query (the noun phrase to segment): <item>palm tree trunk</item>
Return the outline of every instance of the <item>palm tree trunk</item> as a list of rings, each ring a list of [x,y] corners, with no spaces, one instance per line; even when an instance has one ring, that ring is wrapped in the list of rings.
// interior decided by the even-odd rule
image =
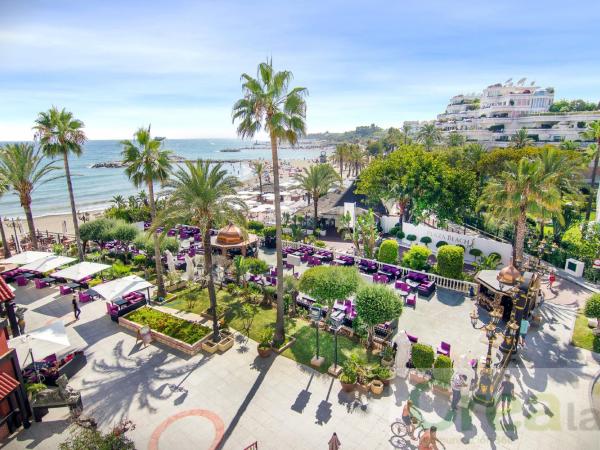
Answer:
[[[164,298],[166,295],[163,273],[163,268],[161,256],[160,245],[158,234],[154,231],[153,235],[154,251],[155,267],[157,279],[157,295]],[[147,183],[149,194],[149,198],[151,221],[155,221],[156,211],[156,205],[154,195],[153,181],[148,179]]]
[[[262,202],[263,194],[262,177],[262,173],[260,173],[258,174],[259,182],[260,198]]]
[[[343,158],[340,158],[339,162],[340,166],[340,177],[343,177]]]
[[[32,250],[38,250],[38,245],[35,227],[31,209],[30,203],[24,203],[23,206],[29,231],[32,244]]]
[[[76,208],[71,178],[67,152],[65,151],[63,154],[63,158],[65,170],[65,174],[67,182],[67,186],[69,195],[71,210],[77,248],[79,261],[82,262],[84,258],[83,249],[81,243]]]
[[[586,221],[590,220],[592,204],[594,195],[593,191],[596,177],[596,173],[598,168],[600,155],[600,140],[598,138],[596,151],[591,179],[590,192],[587,206],[586,211]],[[600,220],[597,217],[596,220]]]
[[[314,223],[315,231],[318,227],[318,198],[320,197],[313,195],[313,199],[314,219]]]
[[[274,343],[279,344],[283,342],[285,338],[283,288],[283,269],[282,246],[282,233],[281,218],[280,195],[279,176],[278,153],[276,136],[272,132],[270,136],[273,167],[273,179],[274,199],[275,215],[276,237],[276,248],[277,296],[277,310],[275,331],[274,338]]]
[[[0,232],[3,249],[4,258],[9,258],[11,255],[10,249],[7,241],[5,232],[1,217],[0,218]]]
[[[212,253],[210,227],[208,225],[204,231],[203,241],[205,268],[205,273],[208,277],[207,284],[208,296],[209,294],[210,309],[212,313],[213,331],[212,341],[216,343],[220,341],[217,307],[217,302],[213,276],[212,263]]]
[[[526,216],[525,209],[521,207],[521,212],[519,216],[516,224],[514,250],[514,259],[513,264],[518,268],[523,261],[524,245],[526,230]]]

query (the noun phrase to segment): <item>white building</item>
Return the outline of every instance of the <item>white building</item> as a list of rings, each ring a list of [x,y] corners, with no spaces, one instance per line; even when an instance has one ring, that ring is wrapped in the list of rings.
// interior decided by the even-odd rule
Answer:
[[[532,83],[526,87],[524,78],[515,84],[509,80],[503,84],[498,83],[489,86],[480,94],[459,95],[452,97],[444,113],[438,115],[435,125],[446,134],[457,132],[465,136],[468,141],[475,141],[490,146],[500,146],[507,145],[511,138],[520,128],[526,128],[532,140],[541,144],[549,142],[559,142],[563,140],[584,141],[581,135],[590,121],[600,120],[600,111],[560,113],[550,113],[549,109],[554,100],[554,87],[542,88]]]

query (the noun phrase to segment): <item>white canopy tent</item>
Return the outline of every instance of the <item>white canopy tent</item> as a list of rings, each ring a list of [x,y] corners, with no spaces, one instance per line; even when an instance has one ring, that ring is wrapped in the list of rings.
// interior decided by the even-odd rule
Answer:
[[[25,251],[3,260],[3,263],[22,265],[28,264],[53,255],[54,254],[49,252],[29,251]]]
[[[52,255],[47,257],[25,265],[21,267],[21,269],[29,271],[44,273],[70,263],[76,260],[76,258],[54,255]]]
[[[104,264],[84,261],[84,262],[79,263],[62,270],[56,272],[52,274],[52,277],[58,278],[62,278],[77,281],[82,279],[88,276],[90,276],[109,268],[111,266]]]
[[[25,366],[28,356],[39,358],[44,358],[61,350],[71,347],[63,321],[58,321],[47,326],[39,328],[24,335],[10,340],[8,342],[9,347],[15,349],[19,360],[22,366]]]
[[[148,289],[153,286],[153,284],[136,275],[132,275],[110,281],[93,287],[93,290],[107,301],[111,301],[119,298],[131,292],[145,290],[143,289]]]

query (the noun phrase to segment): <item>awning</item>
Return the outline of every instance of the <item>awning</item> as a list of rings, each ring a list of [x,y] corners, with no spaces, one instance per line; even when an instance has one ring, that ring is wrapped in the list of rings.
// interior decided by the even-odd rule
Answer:
[[[23,252],[3,260],[4,263],[9,263],[21,265],[28,264],[46,257],[54,255],[50,252],[28,251]]]
[[[111,266],[104,264],[89,262],[82,262],[56,272],[50,275],[56,278],[62,278],[77,281],[102,271],[109,268]]]
[[[94,291],[106,300],[111,301],[119,298],[131,292],[138,291],[152,287],[153,284],[136,275],[127,276],[92,287]]]
[[[2,400],[6,397],[19,386],[19,382],[7,373],[1,371],[0,376],[0,400]]]
[[[44,273],[62,266],[72,262],[76,260],[76,258],[69,257],[63,256],[52,255],[47,257],[25,265],[21,267],[21,269],[29,271]]]
[[[29,351],[31,350],[35,359],[39,360],[56,353],[60,350],[71,346],[63,322],[59,321],[47,326],[39,328],[28,333],[8,341],[8,345],[16,350],[19,361],[22,367],[32,362],[27,361]]]
[[[15,298],[14,292],[15,290],[10,285],[9,286],[1,276],[0,279],[0,302],[11,300]]]

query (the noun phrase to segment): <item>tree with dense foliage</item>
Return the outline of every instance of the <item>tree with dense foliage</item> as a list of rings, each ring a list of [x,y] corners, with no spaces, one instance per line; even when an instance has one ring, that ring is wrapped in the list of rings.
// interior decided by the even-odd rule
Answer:
[[[133,243],[137,249],[143,251],[148,255],[153,255],[155,250],[154,243],[154,237],[146,233],[140,233],[136,238]],[[177,253],[179,249],[179,242],[177,238],[173,237],[167,236],[163,234],[159,236],[159,243],[161,254],[168,250],[172,253]]]
[[[523,127],[520,129],[511,137],[512,147],[518,149],[522,149],[532,144],[532,140],[529,136],[527,129]]]
[[[220,339],[218,323],[217,301],[214,280],[211,239],[211,230],[232,221],[243,224],[243,213],[246,209],[246,204],[235,194],[240,186],[240,182],[236,177],[229,175],[220,163],[212,165],[208,162],[199,162],[194,163],[188,162],[175,173],[172,181],[168,183],[170,194],[166,208],[158,214],[151,229],[152,233],[161,226],[167,229],[177,224],[184,223],[200,227],[204,249],[204,268],[207,279],[207,286],[213,323],[212,341],[217,343]]]
[[[118,224],[118,220],[107,218],[100,218],[88,222],[81,225],[80,230],[80,235],[84,248],[84,250],[88,242],[94,242],[101,246],[106,242],[105,238],[107,235],[106,230],[114,227]]]
[[[241,75],[242,81],[243,97],[235,103],[232,114],[233,122],[238,121],[237,134],[243,138],[252,138],[263,128],[270,137],[273,168],[273,181],[276,233],[277,276],[280,281],[283,277],[283,265],[281,236],[282,232],[281,221],[278,145],[285,142],[295,145],[300,137],[305,135],[306,102],[304,98],[308,93],[306,89],[301,87],[289,88],[293,77],[292,73],[288,71],[275,72],[271,61],[259,64],[256,78],[245,73]],[[276,344],[284,342],[284,311],[282,282],[277,284],[277,314],[274,339]]]
[[[296,174],[294,177],[296,184],[295,188],[305,191],[313,201],[314,223],[315,229],[318,225],[318,205],[319,199],[328,193],[330,189],[341,184],[341,179],[330,164],[316,164],[304,169],[301,173]]]
[[[366,146],[366,151],[369,156],[374,157],[382,156],[384,151],[384,147],[383,143],[379,140],[374,140],[369,142],[368,142]]]
[[[262,161],[253,161],[250,163],[250,167],[253,173],[257,178],[259,183],[259,187],[260,197],[262,200],[263,192],[263,181],[266,170],[267,172],[266,164]]]
[[[562,150],[570,150],[574,151],[579,149],[580,148],[580,144],[571,140],[565,140],[563,139],[558,147]]]
[[[550,105],[549,112],[574,112],[581,111],[596,111],[600,109],[599,104],[592,102],[587,102],[581,99],[573,100],[569,101],[565,99],[559,100]]]
[[[483,192],[478,208],[485,210],[489,220],[495,220],[513,225],[515,229],[513,247],[513,257],[516,265],[523,261],[523,256],[526,233],[527,214],[538,216],[542,210],[551,214],[559,212],[561,207],[561,197],[555,174],[545,173],[539,158],[532,159],[523,158],[517,163],[507,161],[505,171],[488,183]]]
[[[69,154],[78,157],[83,153],[83,146],[87,139],[83,130],[84,126],[83,122],[74,118],[72,113],[64,109],[60,110],[53,106],[48,112],[40,112],[35,122],[35,137],[39,142],[43,154],[50,158],[62,157],[63,161],[70,202],[71,212],[79,260],[83,261],[84,255],[80,236],[76,205],[74,195],[69,164]]]
[[[145,186],[148,190],[148,196],[151,220],[155,220],[157,212],[154,188],[155,182],[163,185],[168,181],[172,168],[170,157],[171,152],[162,148],[162,139],[152,137],[150,126],[146,128],[142,127],[135,132],[133,140],[122,140],[123,149],[122,154],[125,167],[125,173],[136,187]],[[162,297],[166,295],[164,283],[162,262],[158,235],[154,232],[154,257],[157,280],[158,296]]]
[[[428,259],[431,254],[431,250],[425,246],[419,245],[413,245],[410,249],[403,254],[402,261],[403,266],[417,270],[423,270],[426,268]]]
[[[447,145],[450,147],[460,147],[464,145],[466,141],[465,136],[455,131],[448,134],[447,139]]]
[[[124,421],[122,420],[106,433],[104,433],[95,426],[84,425],[78,423],[72,430],[69,437],[66,441],[59,444],[59,450],[136,450],[135,443],[125,433],[136,428],[131,421]]]
[[[442,134],[440,130],[435,126],[432,122],[431,124],[426,124],[422,126],[417,135],[417,140],[422,143],[426,150],[430,150],[436,145],[442,141]]]
[[[40,149],[35,149],[32,144],[24,143],[18,143],[14,144],[6,144],[0,151],[0,176],[18,197],[25,214],[33,249],[37,250],[38,246],[37,237],[31,208],[32,198],[32,193],[38,188],[46,183],[59,177],[60,176],[49,177],[49,175],[55,172],[59,169],[54,160],[48,161],[44,160]]]
[[[437,256],[436,273],[446,278],[461,279],[464,265],[464,248],[456,245],[444,245],[438,251]]]
[[[565,249],[571,256],[585,263],[585,267],[584,275],[587,279],[593,282],[600,282],[600,270],[593,268],[594,260],[600,257],[599,248],[600,250],[600,223],[590,222],[585,226],[580,223],[571,226],[564,234],[561,241],[561,247]]]
[[[379,248],[377,259],[378,261],[389,264],[396,264],[398,259],[398,251],[399,247],[398,242],[394,239],[387,239],[382,242]]]
[[[594,187],[596,179],[596,174],[598,169],[600,156],[600,121],[593,121],[588,124],[586,131],[582,133],[585,138],[596,141],[596,145],[594,150],[592,153],[593,164],[590,185],[590,190],[588,202],[587,204],[585,220],[588,221],[590,220],[592,206],[594,195]],[[599,190],[599,197],[600,195],[600,188]]]
[[[357,289],[355,303],[357,314],[360,319],[367,327],[368,335],[367,342],[369,347],[371,346],[375,330],[375,326],[386,322],[395,320],[399,318],[402,312],[402,302],[399,296],[387,286],[379,284],[366,284]]]
[[[585,305],[584,310],[584,315],[589,318],[595,318],[597,321],[596,329],[599,336],[600,334],[600,293],[595,293],[588,299]]]
[[[316,266],[306,270],[301,276],[299,287],[300,291],[310,296],[320,303],[328,306],[327,318],[329,318],[336,300],[344,300],[356,292],[360,281],[358,272],[355,267],[333,266]]]

